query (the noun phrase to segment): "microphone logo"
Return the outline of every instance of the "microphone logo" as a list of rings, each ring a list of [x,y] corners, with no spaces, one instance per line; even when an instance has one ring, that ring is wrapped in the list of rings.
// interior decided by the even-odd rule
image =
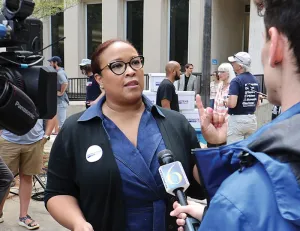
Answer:
[[[166,191],[171,194],[174,195],[173,191],[176,189],[180,188],[184,191],[190,186],[189,182],[182,166],[180,162],[176,161],[165,165],[163,165],[159,168],[159,172],[160,174],[165,187]]]
[[[183,178],[181,174],[177,171],[176,170],[175,164],[172,164],[172,165],[167,172],[167,179],[168,183],[172,185],[176,185],[180,184]]]

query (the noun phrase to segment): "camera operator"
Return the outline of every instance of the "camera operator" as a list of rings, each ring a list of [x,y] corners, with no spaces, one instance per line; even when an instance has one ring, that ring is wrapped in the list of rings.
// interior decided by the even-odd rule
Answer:
[[[293,231],[300,230],[300,146],[299,142],[300,118],[300,22],[300,0],[255,0],[259,13],[265,10],[264,17],[266,32],[265,42],[261,53],[265,77],[265,82],[270,103],[281,106],[283,112],[275,120],[259,129],[256,133],[244,140],[218,149],[195,150],[199,172],[202,176],[202,182],[206,187],[210,200],[209,206],[203,218],[201,226],[198,230],[229,231],[247,230],[264,231],[272,231],[276,230]],[[197,102],[201,116],[202,131],[205,138],[210,142],[214,141],[218,143],[226,139],[226,124],[223,117],[216,115],[209,108],[205,113],[200,97],[197,95]],[[174,203],[175,210],[170,215],[178,217],[177,223],[182,226],[187,212],[201,220],[204,208],[200,205],[189,205],[184,207]],[[183,230],[180,226],[179,230]]]
[[[87,76],[88,79],[86,85],[86,109],[87,109],[92,105],[97,104],[97,103],[104,94],[104,89],[102,88],[101,90],[101,87],[96,80],[94,75],[92,71],[91,64],[91,60],[89,59],[82,59],[81,63],[79,64],[80,68],[81,71],[83,75]]]
[[[39,227],[39,224],[32,219],[28,214],[28,209],[30,201],[32,189],[32,175],[40,174],[42,167],[42,161],[44,144],[49,140],[53,126],[51,127],[47,126],[45,133],[43,127],[43,120],[39,119],[34,127],[26,134],[22,136],[18,136],[4,129],[0,139],[0,156],[15,176],[19,172],[20,180],[19,194],[20,198],[20,206],[19,225],[31,229],[35,229]],[[1,214],[0,222],[3,222],[3,210],[4,202],[8,194],[7,192],[0,207],[0,216]],[[1,161],[0,162],[0,177],[9,175],[5,170]],[[0,184],[0,201],[2,196],[1,183]],[[6,179],[7,183],[11,178]],[[4,168],[4,176],[2,174]]]

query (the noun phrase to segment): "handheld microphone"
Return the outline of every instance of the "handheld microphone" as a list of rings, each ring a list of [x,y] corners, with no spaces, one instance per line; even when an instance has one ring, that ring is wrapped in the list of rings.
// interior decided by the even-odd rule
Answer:
[[[161,176],[164,185],[167,192],[172,195],[177,197],[180,205],[186,206],[188,205],[185,193],[184,193],[190,184],[188,180],[182,165],[179,161],[174,161],[173,153],[169,150],[166,149],[159,152],[157,156],[160,164],[159,172]],[[199,221],[189,216],[186,219],[185,231],[193,231],[197,230],[200,225]]]

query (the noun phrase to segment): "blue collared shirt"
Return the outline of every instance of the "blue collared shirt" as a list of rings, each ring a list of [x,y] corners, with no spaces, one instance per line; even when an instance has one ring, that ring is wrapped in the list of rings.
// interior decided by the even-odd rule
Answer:
[[[12,143],[19,144],[32,144],[37,142],[43,138],[44,134],[43,124],[43,120],[39,119],[36,123],[34,127],[27,133],[25,135],[19,136],[12,133],[6,130],[3,130],[1,137],[6,140]]]
[[[167,195],[158,171],[159,165],[157,157],[158,152],[165,149],[165,144],[155,119],[152,115],[151,111],[156,110],[160,116],[164,116],[162,112],[157,107],[153,105],[149,99],[143,96],[143,101],[145,105],[145,110],[142,115],[138,130],[137,147],[133,145],[119,128],[108,118],[102,112],[102,106],[106,99],[105,96],[96,105],[91,107],[82,115],[79,121],[84,121],[89,120],[95,117],[101,117],[103,125],[109,137],[110,143],[118,165],[120,172],[125,200],[127,224],[126,231],[165,231],[165,220]]]

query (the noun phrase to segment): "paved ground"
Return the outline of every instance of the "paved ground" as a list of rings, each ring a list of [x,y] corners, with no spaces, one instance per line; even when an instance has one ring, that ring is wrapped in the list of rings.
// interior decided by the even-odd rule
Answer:
[[[37,230],[44,231],[68,231],[57,223],[49,214],[45,208],[43,202],[39,202],[32,200],[31,201],[31,202],[29,210],[29,215],[31,215],[33,219],[34,219],[39,222],[40,226],[41,227]],[[5,207],[4,210],[4,223],[0,223],[0,231],[26,231],[27,229],[18,225],[19,207],[19,199],[16,195],[6,201]]]
[[[68,231],[61,226],[51,217],[47,211],[44,206],[44,202],[34,201],[36,200],[31,200],[29,210],[29,215],[34,219],[40,224],[40,228],[37,230],[44,231]],[[19,207],[19,196],[13,196],[11,193],[5,204],[4,213],[4,223],[0,223],[0,231],[26,231],[27,229],[18,225]],[[45,152],[49,154],[53,141],[55,140],[55,136],[51,136],[51,140],[45,145]],[[17,186],[11,189],[12,191],[17,192],[18,187]],[[16,180],[17,184],[18,186],[18,182]]]

